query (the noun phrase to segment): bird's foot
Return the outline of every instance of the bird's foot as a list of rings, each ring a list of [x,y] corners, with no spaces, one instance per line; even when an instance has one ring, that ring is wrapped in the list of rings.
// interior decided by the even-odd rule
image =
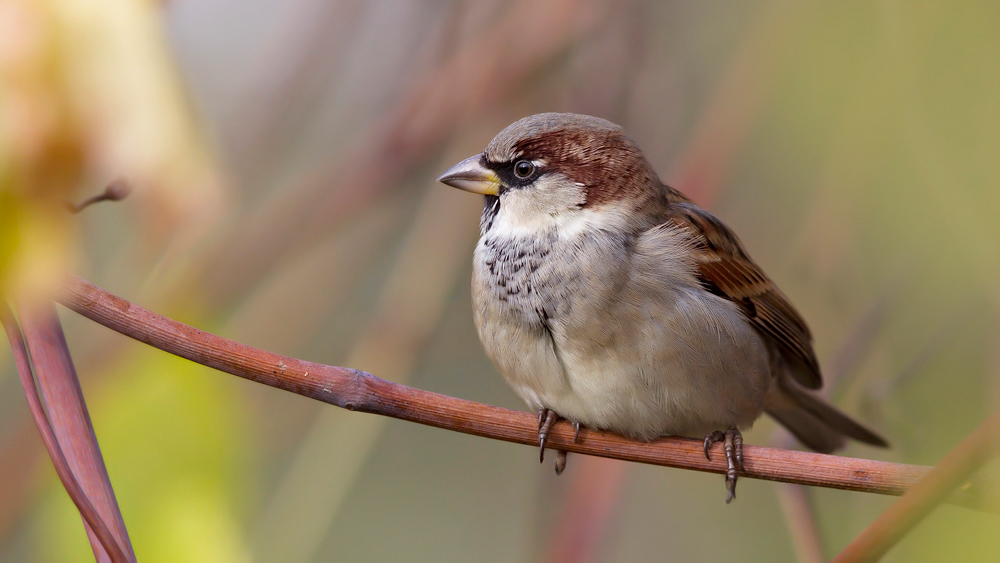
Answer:
[[[544,461],[545,448],[551,428],[559,417],[556,412],[546,408],[543,408],[538,410],[538,435],[540,451],[540,463]]]
[[[710,449],[716,443],[722,441],[728,465],[726,475],[726,482],[727,494],[726,503],[728,504],[736,497],[735,490],[739,470],[745,472],[743,453],[743,440],[742,435],[738,429],[732,428],[725,431],[717,431],[706,434],[704,441],[704,452],[707,459],[711,460]]]
[[[544,456],[545,448],[551,428],[560,417],[556,412],[546,408],[543,408],[538,410],[539,428],[538,432],[540,452],[540,462],[544,462]],[[566,464],[567,452],[563,450],[558,450],[555,465],[555,471],[557,475],[561,475],[565,468]],[[579,422],[573,422],[574,430],[574,443],[578,442],[580,430],[581,426]]]

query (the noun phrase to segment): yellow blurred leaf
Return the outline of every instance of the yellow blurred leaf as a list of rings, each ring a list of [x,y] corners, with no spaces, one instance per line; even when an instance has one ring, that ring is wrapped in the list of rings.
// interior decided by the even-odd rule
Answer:
[[[123,0],[80,2],[72,0],[0,0],[0,220],[0,292],[9,295],[38,295],[50,290],[60,272],[71,264],[76,236],[75,221],[65,209],[67,203],[98,191],[111,179],[124,175],[132,184],[144,234],[157,242],[176,235],[181,227],[204,226],[222,208],[222,183],[189,108],[171,60],[156,4]]]

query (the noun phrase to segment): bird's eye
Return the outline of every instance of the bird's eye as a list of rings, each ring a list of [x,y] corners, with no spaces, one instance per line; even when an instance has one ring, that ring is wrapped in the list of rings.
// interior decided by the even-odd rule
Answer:
[[[514,172],[517,177],[521,179],[525,179],[532,175],[535,171],[535,165],[531,161],[525,160],[519,160],[514,167]]]

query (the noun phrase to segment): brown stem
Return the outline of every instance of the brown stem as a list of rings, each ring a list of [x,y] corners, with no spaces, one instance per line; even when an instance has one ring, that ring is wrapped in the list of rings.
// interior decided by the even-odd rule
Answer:
[[[129,539],[99,447],[58,316],[53,303],[37,303],[19,308],[24,339],[41,397],[47,408],[48,419],[57,442],[74,476],[82,489],[111,531],[125,557],[122,561],[135,561]],[[101,547],[96,537],[92,535],[91,542],[95,549]]]
[[[0,322],[5,328],[29,408],[45,447],[49,454],[56,472],[72,501],[76,505],[90,532],[94,534],[99,542],[100,546],[95,546],[95,558],[100,561],[106,556],[116,563],[124,563],[129,561],[116,539],[76,479],[57,440],[38,395],[28,355],[20,329],[7,304],[0,301]]]
[[[969,478],[971,474],[987,461],[997,448],[997,437],[1000,432],[1000,412],[996,412],[950,452],[919,481],[847,546],[833,561],[839,563],[877,561],[940,503],[945,501],[952,492]]]
[[[159,315],[109,293],[73,275],[64,286],[58,301],[85,317],[142,342],[209,367],[350,410],[372,413],[488,438],[529,445],[538,446],[536,415],[490,406],[395,384],[355,369],[322,365],[279,355],[224,339]],[[927,467],[745,445],[746,469],[745,477],[880,494],[900,495],[930,471]],[[634,442],[613,434],[586,430],[578,443],[573,441],[574,430],[570,424],[555,424],[548,442],[553,449],[664,466],[718,473],[726,472],[726,464],[721,453],[706,461],[700,440],[669,436],[650,443]]]

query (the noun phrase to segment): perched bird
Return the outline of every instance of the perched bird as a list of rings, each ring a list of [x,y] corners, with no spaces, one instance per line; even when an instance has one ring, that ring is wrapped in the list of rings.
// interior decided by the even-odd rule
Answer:
[[[598,117],[548,112],[521,119],[500,132],[481,153],[451,167],[437,180],[453,187],[484,195],[480,239],[474,253],[472,288],[475,321],[484,349],[519,397],[539,413],[539,439],[542,457],[549,432],[558,417],[579,425],[646,441],[665,435],[704,436],[705,456],[713,444],[722,440],[727,460],[727,503],[734,498],[738,470],[743,470],[741,429],[746,429],[764,412],[769,413],[811,449],[829,453],[843,444],[844,436],[885,448],[888,442],[806,390],[821,388],[820,371],[806,322],[748,254],[734,233],[720,220],[662,182],[634,142],[616,125]],[[557,473],[565,466],[565,452],[558,452]]]

